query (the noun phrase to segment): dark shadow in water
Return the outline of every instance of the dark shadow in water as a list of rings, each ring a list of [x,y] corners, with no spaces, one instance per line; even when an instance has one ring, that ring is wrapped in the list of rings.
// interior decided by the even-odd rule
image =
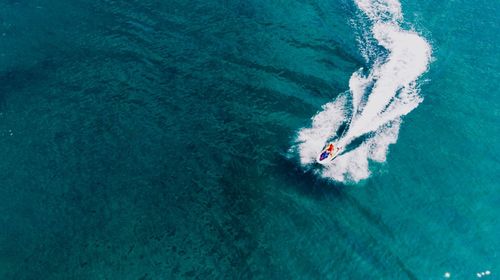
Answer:
[[[6,95],[11,92],[18,92],[25,87],[30,86],[40,81],[45,80],[47,75],[46,73],[53,67],[50,60],[46,60],[31,67],[24,68],[20,67],[12,69],[8,69],[7,71],[0,72],[0,107],[4,107]]]
[[[372,137],[373,137],[373,133],[370,133],[359,136],[352,141],[345,147],[344,146],[344,150],[342,153],[342,154],[347,153],[357,148],[364,142]]]
[[[341,136],[345,133],[347,128],[348,128],[348,122],[343,122],[339,127],[336,132],[335,135],[339,135]]]
[[[348,194],[346,190],[348,186],[325,179],[320,178],[312,169],[306,171],[293,160],[289,159],[283,154],[278,159],[280,163],[276,165],[275,171],[285,175],[283,181],[289,183],[286,185],[293,188],[300,194],[319,200],[341,201],[350,205],[370,223],[384,235],[391,239],[395,239],[395,236],[391,229],[383,222],[379,215],[373,212],[354,197]],[[409,269],[401,258],[384,245],[384,243],[371,236],[364,238],[349,231],[336,223],[332,223],[336,228],[337,234],[343,239],[345,244],[349,244],[352,250],[375,266],[388,271],[398,267],[408,278],[413,280],[418,279],[414,273]],[[384,254],[374,254],[371,250],[367,250],[363,244],[366,242],[377,245]],[[393,266],[386,264],[388,258]]]
[[[313,168],[322,168],[319,164],[307,171],[304,171],[302,167],[297,165],[294,161],[282,156],[282,163],[278,165],[279,170],[275,170],[281,174],[286,174],[285,180],[291,183],[287,185],[294,187],[300,194],[309,196],[315,199],[331,199],[342,200],[352,206],[369,222],[383,234],[391,239],[395,239],[395,235],[378,214],[373,212],[367,207],[362,204],[358,199],[346,191],[349,186],[326,179],[322,178],[313,172]]]
[[[321,168],[321,166],[312,167],[311,169],[305,170],[293,160],[288,158],[284,155],[281,155],[278,160],[275,171],[278,174],[285,174],[283,180],[288,183],[287,185],[292,187],[299,193],[319,200],[328,199],[345,199],[346,195],[343,184],[337,183],[320,177],[313,171],[317,168]]]
[[[272,66],[258,64],[258,63],[231,55],[226,55],[224,60],[230,63],[236,64],[246,68],[254,69],[266,73],[273,75],[277,75],[285,79],[302,87],[312,93],[320,97],[330,97],[331,92],[341,92],[343,87],[339,84],[333,85],[332,82],[310,75],[298,72],[285,68],[279,68]]]
[[[54,72],[66,61],[72,61],[64,57],[60,52],[54,55],[50,55],[31,65],[21,65],[0,71],[0,111],[5,105],[5,101],[8,95],[12,93],[19,94],[27,87],[36,89],[37,88],[36,84],[47,81],[50,74]],[[28,94],[37,94],[41,92],[30,90],[32,91],[27,91]]]

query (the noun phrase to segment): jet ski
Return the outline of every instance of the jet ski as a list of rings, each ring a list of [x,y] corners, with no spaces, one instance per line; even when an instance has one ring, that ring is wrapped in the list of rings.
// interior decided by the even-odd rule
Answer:
[[[319,154],[316,159],[317,162],[321,164],[326,164],[330,162],[336,158],[340,153],[342,149],[334,144],[335,143],[328,143]]]

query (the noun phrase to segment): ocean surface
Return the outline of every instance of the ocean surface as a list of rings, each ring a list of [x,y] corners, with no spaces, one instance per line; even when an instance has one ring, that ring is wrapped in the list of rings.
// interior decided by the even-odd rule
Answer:
[[[446,279],[500,279],[500,34],[500,1],[320,0],[281,1],[275,0],[112,1],[0,0],[0,279]],[[328,166],[317,164],[315,158],[328,140],[349,148]]]

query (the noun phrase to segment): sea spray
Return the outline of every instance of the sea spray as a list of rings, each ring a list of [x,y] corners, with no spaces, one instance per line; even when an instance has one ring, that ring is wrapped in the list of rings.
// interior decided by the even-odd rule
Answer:
[[[374,62],[368,74],[364,75],[362,69],[352,74],[349,84],[349,91],[332,102],[325,104],[320,112],[313,117],[311,127],[300,129],[297,138],[297,147],[302,165],[309,167],[314,163],[317,156],[327,142],[334,140],[339,146],[346,147],[358,138],[363,141],[352,149],[346,151],[329,164],[315,170],[325,177],[344,182],[349,180],[356,182],[370,176],[369,161],[385,162],[389,145],[397,142],[402,117],[417,107],[422,100],[416,80],[427,70],[431,55],[431,48],[428,42],[414,31],[404,30],[401,26],[403,19],[400,2],[393,0],[356,0],[356,4],[368,20],[368,24],[364,22],[359,26],[369,26],[371,32],[360,32],[371,38],[363,38],[360,51],[366,59]],[[338,132],[342,124],[346,124],[346,130]],[[382,46],[385,52],[376,51]]]

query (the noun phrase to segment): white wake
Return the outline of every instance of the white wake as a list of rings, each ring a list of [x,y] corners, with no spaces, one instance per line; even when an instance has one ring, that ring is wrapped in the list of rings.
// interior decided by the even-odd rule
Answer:
[[[414,31],[402,29],[403,16],[400,3],[396,0],[355,0],[356,5],[369,21],[370,32],[365,32],[365,38],[360,38],[361,52],[367,61],[371,61],[373,65],[368,74],[363,74],[363,68],[352,74],[349,84],[349,90],[332,102],[325,104],[320,112],[313,117],[311,127],[301,129],[298,134],[296,147],[300,156],[301,165],[311,166],[326,143],[332,140],[342,147],[354,146],[339,156],[328,165],[316,170],[323,176],[339,181],[359,181],[370,176],[369,161],[385,162],[389,144],[396,143],[402,117],[417,107],[422,100],[416,81],[428,68],[431,56],[431,47],[427,41]],[[347,125],[347,129],[342,132],[337,131],[343,125]]]

